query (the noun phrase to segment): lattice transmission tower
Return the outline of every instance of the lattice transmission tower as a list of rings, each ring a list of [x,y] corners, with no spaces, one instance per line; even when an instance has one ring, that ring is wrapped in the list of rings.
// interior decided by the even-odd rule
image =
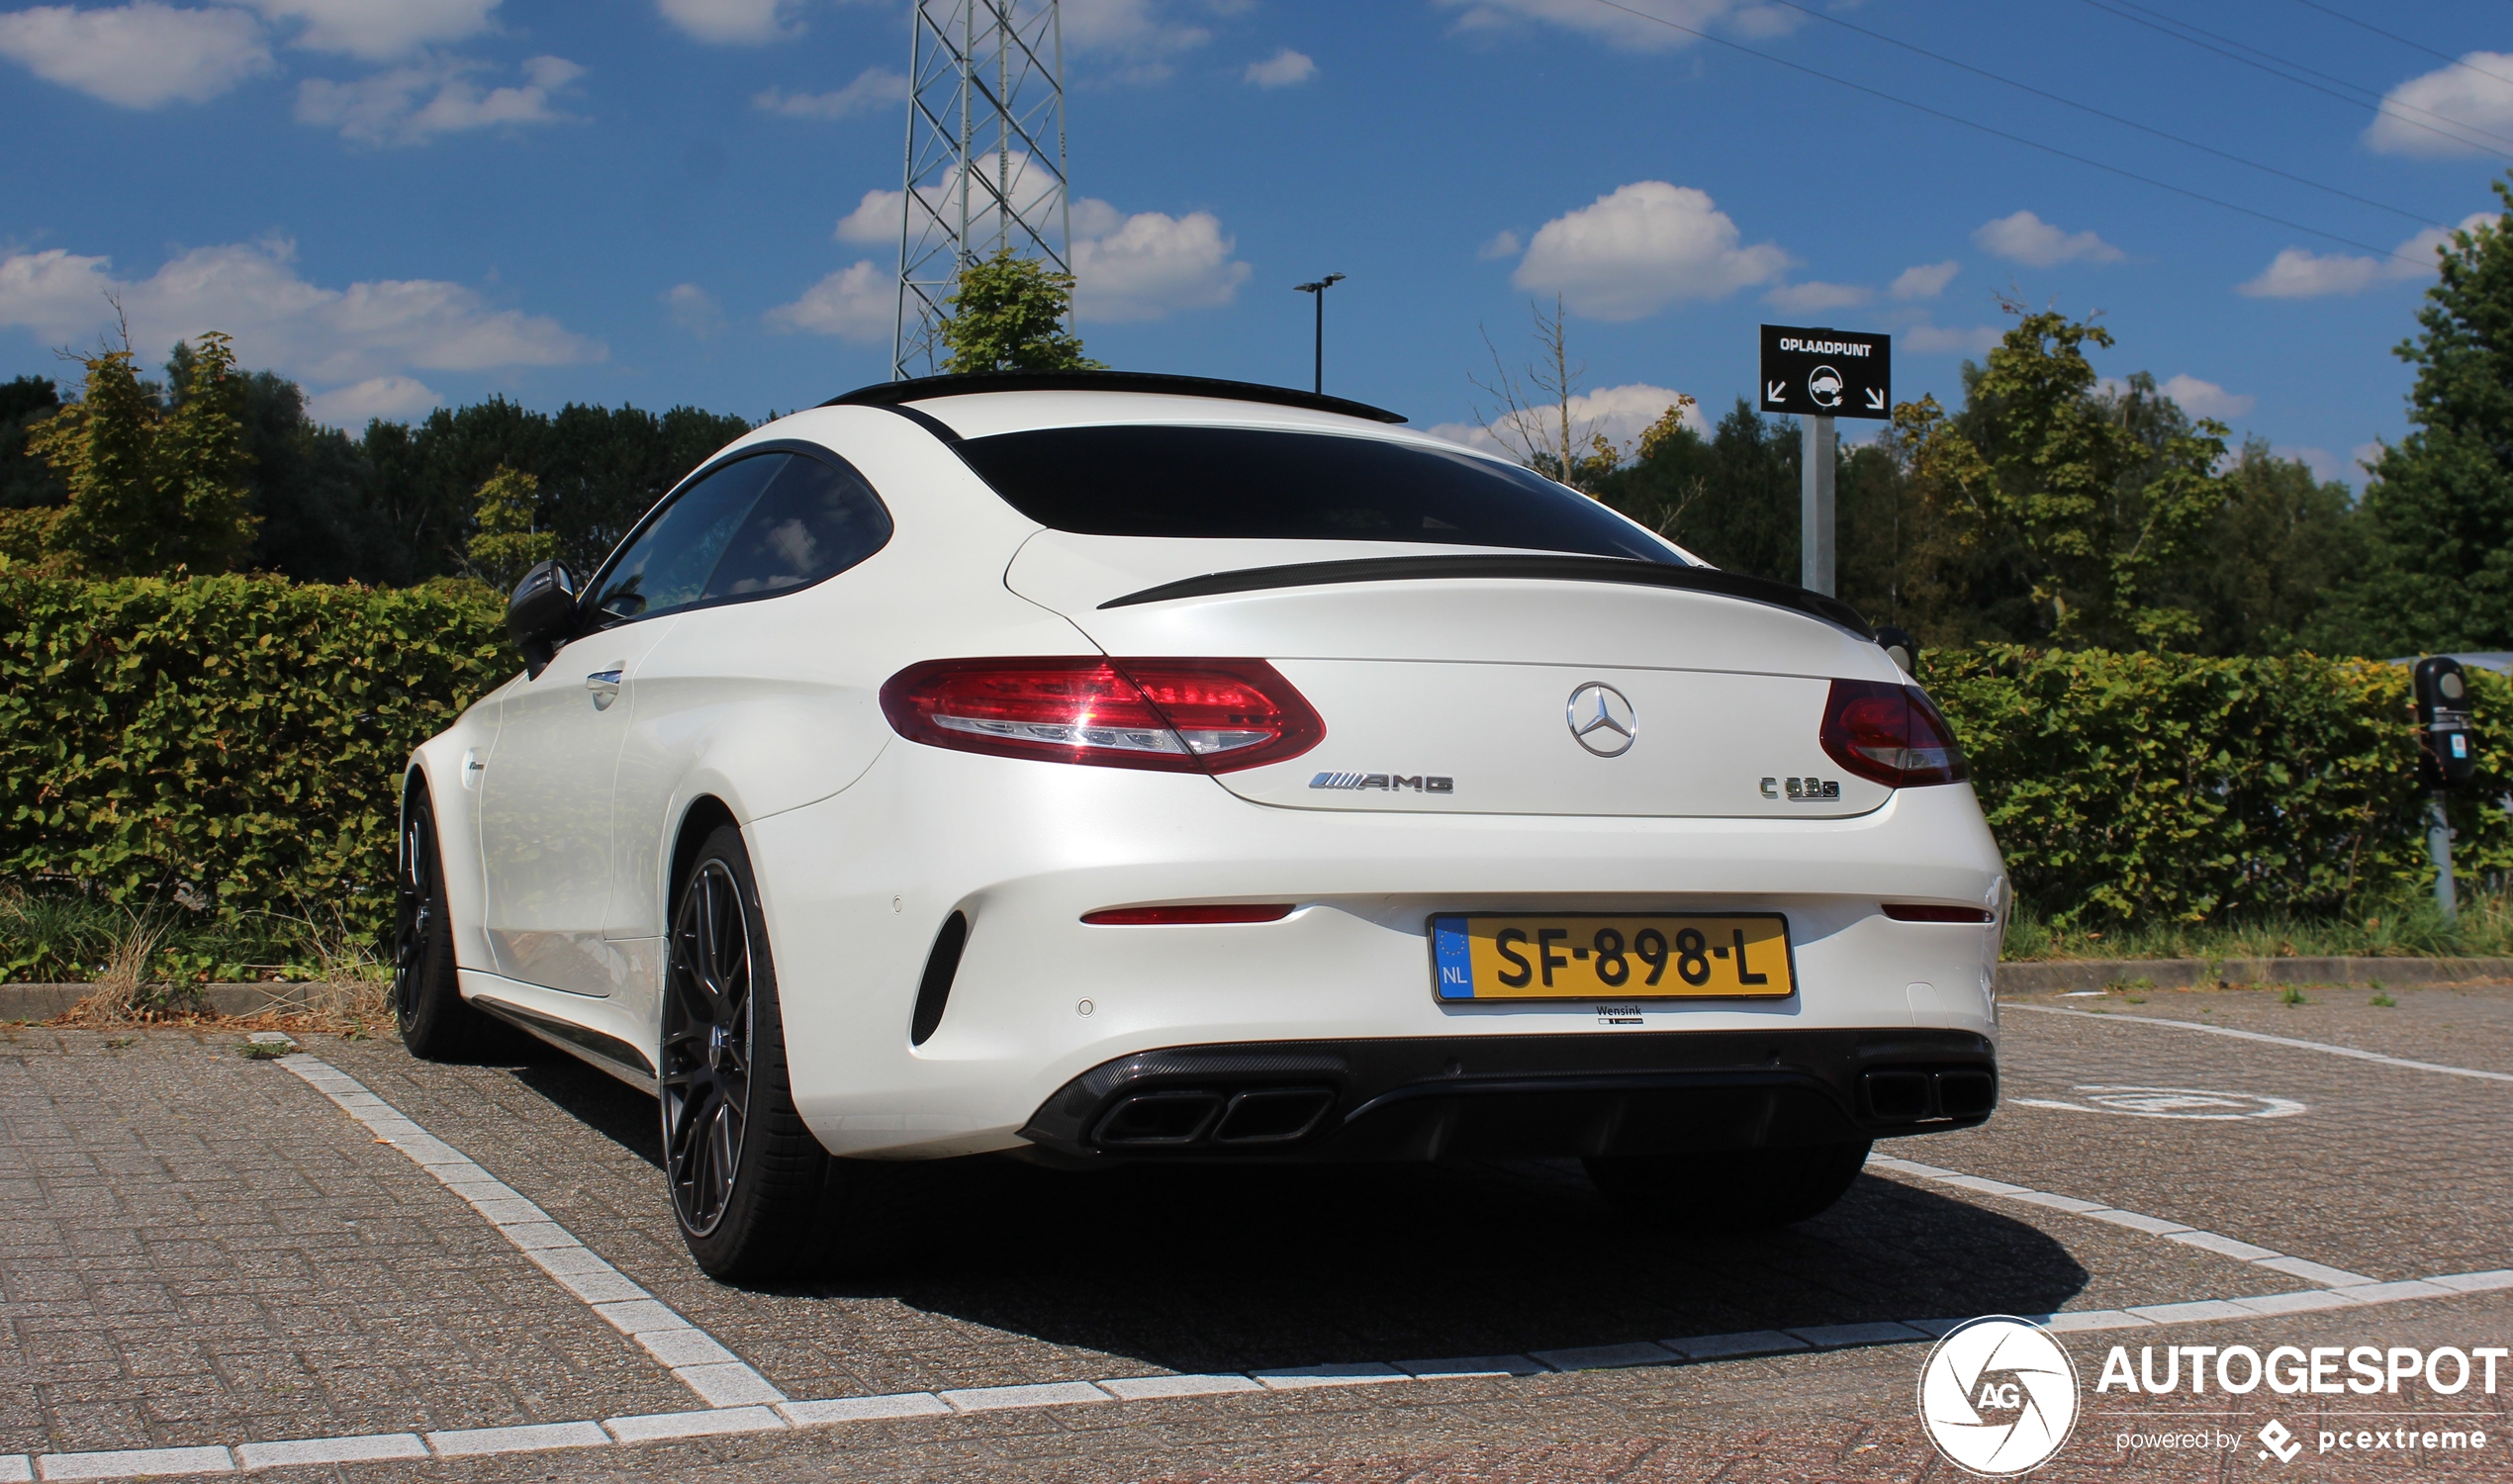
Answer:
[[[962,267],[1002,250],[1041,259],[1054,271],[1070,272],[1070,225],[1058,0],[910,0],[913,9],[903,212],[892,376],[895,380],[938,370],[941,325]]]

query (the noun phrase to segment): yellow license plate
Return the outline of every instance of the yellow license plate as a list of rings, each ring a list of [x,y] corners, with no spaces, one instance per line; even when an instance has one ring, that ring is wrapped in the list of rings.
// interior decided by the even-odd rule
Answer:
[[[1664,999],[1725,997],[1786,997],[1796,990],[1785,915],[1771,914],[1526,915],[1445,914],[1431,919],[1437,992],[1442,1001],[1520,999]]]

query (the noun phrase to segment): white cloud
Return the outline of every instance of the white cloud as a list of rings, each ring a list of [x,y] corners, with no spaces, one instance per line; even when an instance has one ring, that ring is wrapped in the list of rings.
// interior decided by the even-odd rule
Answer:
[[[2297,247],[2283,248],[2258,276],[2236,287],[2246,297],[2300,299],[2355,294],[2380,283],[2419,279],[2435,271],[2435,253],[2450,243],[2450,232],[2430,227],[2402,241],[2391,256],[2385,258],[2342,253],[2321,254]],[[2498,213],[2477,212],[2464,219],[2458,230],[2470,231],[2499,222]]]
[[[1231,256],[1236,244],[1212,214],[1198,211],[1177,218],[1156,211],[1129,215],[1096,198],[1079,198],[1070,203],[1071,259],[1076,281],[1074,304],[1077,319],[1113,323],[1157,319],[1176,311],[1228,304],[1253,270]],[[895,244],[900,238],[904,193],[877,189],[864,193],[857,208],[836,224],[835,239],[847,243]],[[1027,169],[1027,157],[1015,152],[1007,163],[1013,201],[1024,213],[1053,199],[1054,179],[1044,171]],[[990,241],[995,231],[993,211],[972,211],[971,237],[979,243]],[[978,160],[976,173],[990,180],[998,176],[994,155]],[[934,199],[948,199],[956,186],[947,174],[935,188]]]
[[[307,412],[317,422],[337,427],[360,430],[372,419],[410,420],[441,404],[441,396],[415,379],[399,375],[373,378],[315,396],[308,401]]]
[[[2357,446],[2351,450],[2351,459],[2356,467],[2369,473],[2380,460],[2385,452],[2384,445],[2378,441],[2371,441]]]
[[[561,57],[533,56],[524,62],[525,83],[484,89],[471,79],[489,64],[456,57],[433,58],[344,83],[310,78],[301,85],[294,117],[301,123],[337,129],[343,138],[365,143],[409,145],[423,142],[436,135],[491,127],[563,122],[570,117],[552,108],[552,95],[585,74],[585,68]]]
[[[798,35],[803,27],[788,24],[788,17],[796,7],[796,0],[657,0],[657,9],[664,18],[693,39],[715,45],[761,45]]]
[[[1776,286],[1765,297],[1767,303],[1784,310],[1797,313],[1815,312],[1864,304],[1874,298],[1874,291],[1866,286],[1817,282],[1806,282]]]
[[[1992,254],[2036,267],[2048,267],[2074,261],[2104,263],[2123,261],[2127,255],[2090,231],[2070,233],[2039,219],[2032,211],[2025,210],[1984,225],[1973,233],[1975,243]]]
[[[1594,319],[1622,322],[1645,317],[1682,298],[1722,298],[1737,289],[1773,279],[1788,265],[1789,256],[1774,244],[1739,247],[1737,227],[1701,190],[1642,180],[1622,187],[1588,206],[1547,223],[1536,232],[1512,281],[1523,290],[1559,295],[1570,311]]]
[[[2362,478],[2361,472],[2351,463],[2346,463],[2328,450],[2312,446],[2276,445],[2270,450],[2273,456],[2302,463],[2318,482],[2352,482]]]
[[[367,60],[387,60],[431,46],[458,41],[491,29],[490,15],[500,0],[248,0],[251,5],[273,21],[301,21],[306,24],[293,45],[312,49],[346,53]]]
[[[895,271],[879,269],[870,260],[864,260],[826,276],[793,302],[768,311],[763,320],[773,328],[785,331],[808,331],[834,335],[857,343],[877,343],[892,335],[898,307]]]
[[[1271,57],[1251,63],[1244,72],[1244,81],[1252,85],[1269,89],[1298,85],[1314,77],[1318,69],[1312,57],[1285,46]]]
[[[1113,78],[1119,82],[1148,83],[1162,81],[1173,73],[1171,59],[1210,41],[1211,32],[1203,28],[1167,20],[1160,0],[1063,0],[1061,8],[1062,42],[1069,55],[1101,55],[1121,63]]]
[[[1896,334],[1897,348],[1925,353],[1950,353],[1981,355],[1996,347],[2003,337],[2003,331],[1993,325],[1980,325],[1967,328],[1920,324]]]
[[[2494,152],[2498,141],[2465,138],[2473,131],[2501,136],[2513,133],[2513,54],[2473,50],[2461,57],[2462,65],[2441,67],[2397,85],[2383,99],[2391,108],[2378,113],[2362,138],[2375,151],[2414,155],[2450,155]],[[2453,131],[2452,124],[2468,126],[2465,131]]]
[[[1697,404],[1674,390],[1641,382],[1573,395],[1568,412],[1579,441],[1594,431],[1620,446],[1628,445],[1671,408],[1684,404],[1684,424],[1707,437],[1713,429]],[[1557,427],[1549,431],[1542,423],[1560,414],[1548,408],[1497,418],[1489,426],[1468,422],[1444,422],[1426,428],[1429,435],[1510,457],[1517,442],[1501,434],[1529,431],[1539,445],[1559,436]]]
[[[1532,22],[1557,26],[1604,41],[1619,49],[1641,51],[1673,49],[1692,45],[1696,39],[1670,26],[1656,24],[1628,10],[1597,4],[1592,0],[1435,0],[1443,8],[1460,11],[1455,28],[1466,33],[1504,31]],[[1794,30],[1798,18],[1786,9],[1739,0],[1658,0],[1644,9],[1687,27],[1702,31],[1721,21],[1733,19],[1735,31],[1750,37],[1776,36]]]
[[[1177,311],[1229,304],[1253,270],[1231,256],[1236,244],[1212,214],[1198,211],[1178,218],[1156,212],[1134,213],[1112,231],[1093,236],[1076,236],[1073,247],[1075,318],[1088,321],[1116,322],[1160,319]]]
[[[174,101],[204,102],[274,66],[259,25],[246,13],[231,9],[177,9],[148,0],[109,9],[76,10],[66,6],[42,6],[0,15],[0,51],[49,81],[125,107],[151,108]]]
[[[714,297],[695,283],[681,283],[658,297],[675,325],[701,338],[711,337],[722,328],[723,318],[720,307]]]
[[[1523,249],[1524,243],[1514,231],[1504,230],[1498,232],[1479,248],[1476,255],[1479,261],[1489,261],[1518,255]]]
[[[1898,301],[1932,299],[1940,295],[1959,270],[1959,263],[1949,260],[1937,264],[1908,267],[1894,279],[1888,290],[1891,297]]]
[[[2220,385],[2198,379],[2185,373],[2176,375],[2162,384],[2159,390],[2192,417],[2224,419],[2242,417],[2250,412],[2257,403],[2252,396],[2229,393]]]
[[[906,101],[909,93],[908,79],[902,74],[877,66],[865,70],[843,88],[827,93],[784,93],[773,87],[755,95],[752,101],[756,109],[794,118],[833,120],[850,117]]]
[[[428,280],[374,280],[332,290],[308,281],[295,271],[293,243],[273,241],[195,248],[170,259],[147,279],[132,280],[115,277],[109,258],[51,249],[0,257],[0,325],[25,328],[49,343],[90,342],[112,325],[111,295],[128,315],[134,344],[151,353],[211,329],[229,332],[247,364],[271,367],[319,386],[369,381],[413,369],[466,372],[600,361],[608,353],[602,342],[567,331],[551,319],[492,308],[477,291],[456,283]]]

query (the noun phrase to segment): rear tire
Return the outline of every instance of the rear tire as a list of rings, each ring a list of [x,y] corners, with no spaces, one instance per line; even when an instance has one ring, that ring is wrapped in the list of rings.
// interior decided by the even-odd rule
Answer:
[[[1607,1200],[1629,1215],[1648,1221],[1666,1221],[1704,1232],[1747,1232],[1767,1230],[1813,1218],[1831,1207],[1856,1179],[1872,1148],[1868,1140],[1804,1147],[1704,1152],[1645,1157],[1593,1159],[1583,1161],[1594,1183]]]
[[[754,876],[738,827],[724,824],[709,835],[675,891],[658,1067],[666,1171],[677,1222],[697,1265],[721,1281],[767,1281],[831,1261],[875,1256],[896,1226],[889,1199],[904,1172],[887,1165],[833,1159],[805,1126],[793,1102],[776,976]]]
[[[464,1061],[510,1046],[513,1037],[460,997],[450,917],[447,909],[441,858],[429,794],[423,786],[414,789],[405,806],[398,872],[393,999],[397,1029],[412,1055],[436,1062]]]

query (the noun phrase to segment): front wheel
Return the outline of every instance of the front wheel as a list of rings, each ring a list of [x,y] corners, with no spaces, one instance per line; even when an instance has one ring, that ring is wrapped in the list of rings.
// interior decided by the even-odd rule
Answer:
[[[1704,1152],[1659,1156],[1594,1159],[1584,1161],[1593,1182],[1610,1202],[1629,1215],[1651,1221],[1668,1220],[1699,1231],[1761,1231],[1809,1219],[1830,1208],[1857,1178],[1872,1146],[1866,1140],[1803,1147]]]
[[[752,868],[737,827],[726,824],[712,832],[684,877],[675,897],[658,1066],[665,1165],[678,1225],[698,1267],[721,1280],[770,1280],[809,1263],[869,1252],[884,1224],[875,1195],[895,1177],[893,1172],[830,1159],[804,1124],[793,1102],[777,981]]]
[[[408,1050],[419,1059],[461,1062],[502,1048],[501,1027],[461,999],[438,842],[429,794],[422,787],[414,790],[405,806],[396,888],[397,905],[393,958],[393,1004],[397,1028]]]

